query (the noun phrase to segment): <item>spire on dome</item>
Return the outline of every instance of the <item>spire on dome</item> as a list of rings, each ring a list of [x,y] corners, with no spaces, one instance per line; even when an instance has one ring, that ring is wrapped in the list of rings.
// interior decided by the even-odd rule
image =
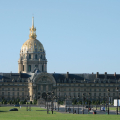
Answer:
[[[36,34],[36,28],[34,28],[34,17],[32,17],[32,28],[31,26],[30,31],[29,38],[36,39],[37,35]]]
[[[34,17],[32,17],[32,26],[34,29]]]

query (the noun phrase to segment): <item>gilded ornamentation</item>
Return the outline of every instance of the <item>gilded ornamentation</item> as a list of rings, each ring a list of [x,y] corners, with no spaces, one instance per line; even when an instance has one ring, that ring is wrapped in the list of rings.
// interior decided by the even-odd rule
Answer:
[[[36,34],[36,28],[34,28],[34,17],[32,17],[32,28],[31,26],[30,31],[29,38],[36,39],[37,35]]]

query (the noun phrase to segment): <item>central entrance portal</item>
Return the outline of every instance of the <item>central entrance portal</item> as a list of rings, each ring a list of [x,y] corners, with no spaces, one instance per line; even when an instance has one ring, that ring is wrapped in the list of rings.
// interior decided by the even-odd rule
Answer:
[[[44,93],[42,93],[42,97],[43,99],[47,99],[47,95],[44,91]]]

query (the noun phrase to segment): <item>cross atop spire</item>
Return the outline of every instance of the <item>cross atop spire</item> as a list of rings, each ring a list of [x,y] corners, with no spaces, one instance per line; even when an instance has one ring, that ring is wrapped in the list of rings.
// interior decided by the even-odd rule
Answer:
[[[32,17],[32,26],[34,29],[34,17]]]
[[[32,17],[32,28],[31,26],[30,31],[29,38],[36,39],[37,35],[36,34],[36,28],[34,28],[34,17]]]

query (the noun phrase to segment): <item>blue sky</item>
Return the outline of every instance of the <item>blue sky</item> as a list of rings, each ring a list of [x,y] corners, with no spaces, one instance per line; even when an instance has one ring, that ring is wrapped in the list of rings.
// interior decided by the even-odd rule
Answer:
[[[43,45],[46,51],[46,57],[48,61],[47,69],[50,74],[54,72],[59,73],[64,73],[68,72],[73,73],[90,73],[95,72],[103,73],[105,72],[114,74],[114,72],[120,74],[120,32],[120,0],[33,0],[22,0],[18,1],[14,0],[1,0],[0,3],[0,64],[0,72],[8,73],[12,71],[13,72],[18,73],[18,62],[20,50],[22,45],[29,37],[29,29],[32,24],[32,17],[34,14],[34,24],[37,30],[37,38]]]

